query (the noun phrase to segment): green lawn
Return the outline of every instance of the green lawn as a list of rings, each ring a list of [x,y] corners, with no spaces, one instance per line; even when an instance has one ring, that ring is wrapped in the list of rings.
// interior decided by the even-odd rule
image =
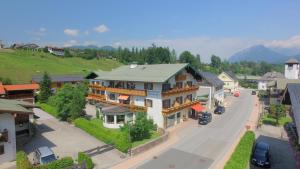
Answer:
[[[261,118],[263,124],[264,124],[275,125],[273,126],[277,125],[276,119],[275,119],[267,114],[265,114],[262,118],[262,120]],[[290,116],[288,115],[285,117],[280,118],[278,122],[280,126],[282,126],[286,123],[292,122],[292,120]]]
[[[91,60],[87,60],[76,57],[70,58],[64,58],[58,57],[48,53],[19,50],[9,50],[11,51],[4,50],[0,50],[0,58],[1,62],[0,67],[0,77],[5,78],[9,78],[15,83],[26,83],[30,82],[32,74],[33,75],[41,74],[45,71],[51,74],[86,74],[90,71],[99,69],[106,70],[110,70],[117,67],[121,65],[119,62],[109,59],[101,59],[97,60],[95,59]]]
[[[41,109],[55,117],[58,118],[58,113],[55,107],[52,106],[48,104],[44,103],[37,103],[37,105],[41,107]]]
[[[94,119],[88,120],[83,118],[79,118],[74,121],[76,127],[80,128],[96,138],[108,144],[112,144],[113,145],[118,149],[123,152],[127,152],[127,150],[131,147],[129,146],[135,147],[139,145],[143,144],[160,136],[157,132],[152,132],[151,134],[151,138],[142,140],[140,141],[133,142],[131,146],[127,135],[119,129],[114,129],[104,128],[102,120],[98,119]]]

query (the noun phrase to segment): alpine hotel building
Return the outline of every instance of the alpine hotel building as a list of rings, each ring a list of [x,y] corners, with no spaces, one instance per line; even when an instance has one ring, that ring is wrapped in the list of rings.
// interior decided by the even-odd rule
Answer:
[[[122,66],[109,72],[103,71],[96,71],[92,73],[87,77],[90,82],[90,92],[87,98],[90,101],[101,107],[101,114],[103,118],[103,126],[110,128],[118,128],[126,122],[134,120],[136,112],[142,112],[147,113],[148,118],[152,118],[159,128],[167,128],[177,124],[192,116],[196,116],[197,112],[201,112],[204,108],[196,98],[196,92],[198,89],[197,81],[202,80],[200,74],[188,64],[169,64],[141,65],[133,64]]]

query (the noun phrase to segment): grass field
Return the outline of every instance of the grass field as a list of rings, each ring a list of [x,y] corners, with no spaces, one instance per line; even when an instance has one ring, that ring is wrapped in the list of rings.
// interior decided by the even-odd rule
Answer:
[[[19,50],[0,50],[0,77],[5,78],[9,78],[15,83],[26,83],[30,82],[32,75],[42,74],[45,70],[50,74],[86,74],[90,71],[99,69],[106,70],[110,70],[113,68],[120,66],[120,63],[111,59],[87,60],[75,57],[71,58],[61,58],[48,53]]]

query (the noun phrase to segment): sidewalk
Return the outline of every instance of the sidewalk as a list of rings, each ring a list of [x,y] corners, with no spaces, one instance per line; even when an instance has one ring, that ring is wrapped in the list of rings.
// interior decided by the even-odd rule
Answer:
[[[192,121],[190,118],[189,120],[183,123],[177,125],[169,129],[168,128],[169,136],[169,137],[167,141],[158,145],[151,149],[147,151],[130,158],[110,168],[113,169],[127,169],[136,167],[140,165],[145,161],[152,158],[155,158],[155,156],[165,151],[169,147],[175,143],[179,140],[178,138],[177,132],[185,128],[187,127],[185,126],[192,125]]]
[[[0,164],[0,169],[16,169],[16,162],[14,161],[12,162],[7,162]]]

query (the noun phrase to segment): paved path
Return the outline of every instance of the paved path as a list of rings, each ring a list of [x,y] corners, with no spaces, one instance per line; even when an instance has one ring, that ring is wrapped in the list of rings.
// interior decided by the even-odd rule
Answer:
[[[37,148],[41,146],[47,146],[51,148],[55,153],[61,157],[70,156],[76,159],[78,151],[84,151],[92,149],[98,147],[104,146],[105,144],[78,128],[73,126],[69,123],[60,121],[43,111],[39,109],[34,109],[35,115],[40,117],[37,121],[37,129],[38,133],[29,143],[25,145],[24,150],[31,155],[33,151]],[[93,161],[96,165],[95,169],[96,168],[106,168],[117,163],[122,160],[120,151],[108,149],[99,154],[95,152],[92,157]]]
[[[158,169],[175,168],[194,169],[199,168],[203,169],[212,168],[216,161],[220,160],[235,141],[241,130],[243,130],[248,119],[254,107],[254,96],[251,95],[249,90],[243,90],[240,97],[236,98],[232,97],[227,98],[232,103],[227,109],[225,114],[212,117],[214,121],[206,126],[201,126],[197,125],[196,121],[191,125],[183,129],[177,133],[179,141],[170,147],[164,152],[160,154],[157,154],[157,157],[152,158],[134,168],[143,169],[151,169],[153,168]]]

